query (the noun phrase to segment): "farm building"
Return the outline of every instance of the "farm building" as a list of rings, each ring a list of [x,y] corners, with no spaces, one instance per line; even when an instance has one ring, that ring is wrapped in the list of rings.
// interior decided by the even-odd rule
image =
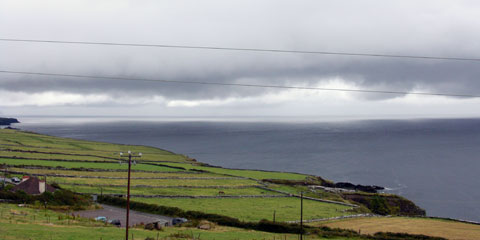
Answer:
[[[31,177],[25,176],[22,178],[22,182],[12,188],[12,191],[23,191],[28,194],[32,195],[36,195],[44,193],[46,191],[50,192],[54,192],[56,189],[50,185],[46,184],[45,180],[41,180],[36,177]]]

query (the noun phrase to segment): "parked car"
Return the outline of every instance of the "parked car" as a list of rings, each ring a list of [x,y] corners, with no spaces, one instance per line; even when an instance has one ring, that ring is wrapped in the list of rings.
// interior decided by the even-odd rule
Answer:
[[[173,218],[172,221],[172,225],[175,225],[184,223],[188,221],[186,218]]]
[[[17,177],[13,177],[12,179],[11,177],[11,181],[14,183],[20,183],[21,180]]]
[[[107,222],[107,218],[103,216],[99,216],[94,219],[97,221]]]
[[[118,219],[113,219],[115,220],[110,220],[108,221],[109,223],[118,227],[122,226],[121,225],[121,221]]]

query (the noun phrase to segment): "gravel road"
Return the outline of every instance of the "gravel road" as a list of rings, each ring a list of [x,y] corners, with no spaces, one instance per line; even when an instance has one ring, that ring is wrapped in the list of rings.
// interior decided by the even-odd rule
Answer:
[[[90,218],[95,218],[99,216],[103,216],[110,220],[119,219],[121,223],[121,227],[125,227],[126,221],[126,209],[111,206],[102,204],[103,209],[93,210],[79,211],[72,213],[81,217]],[[170,217],[159,215],[150,214],[136,211],[130,210],[130,219],[129,226],[131,226],[142,223],[146,224],[149,223],[161,221],[163,222],[167,222],[171,225],[172,218]]]

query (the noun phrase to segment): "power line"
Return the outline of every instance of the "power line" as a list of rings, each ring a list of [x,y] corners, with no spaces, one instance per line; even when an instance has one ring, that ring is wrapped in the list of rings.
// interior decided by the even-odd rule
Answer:
[[[355,89],[337,88],[308,87],[293,86],[273,85],[248,84],[234,83],[205,82],[193,81],[170,80],[154,79],[138,78],[124,77],[102,76],[72,74],[70,74],[35,72],[0,70],[0,73],[9,74],[14,74],[33,75],[44,76],[67,77],[73,78],[104,79],[112,80],[153,82],[170,83],[190,84],[205,85],[230,86],[241,87],[269,88],[286,89],[312,90],[325,91],[355,92],[366,93],[394,94],[403,95],[415,95],[438,96],[479,98],[480,95],[465,94],[447,93],[412,92],[402,91],[380,90]]]
[[[370,57],[397,58],[432,60],[468,61],[480,62],[480,58],[452,57],[429,56],[413,55],[380,54],[374,53],[346,52],[315,51],[294,50],[274,49],[250,48],[225,47],[207,46],[176,45],[156,44],[148,44],[126,43],[104,42],[74,41],[45,40],[29,39],[20,39],[0,38],[0,41],[13,42],[41,43],[62,44],[71,44],[94,45],[120,46],[135,47],[147,47],[166,48],[189,49],[214,50],[239,51],[258,52],[283,53],[302,54],[336,55],[343,56]]]

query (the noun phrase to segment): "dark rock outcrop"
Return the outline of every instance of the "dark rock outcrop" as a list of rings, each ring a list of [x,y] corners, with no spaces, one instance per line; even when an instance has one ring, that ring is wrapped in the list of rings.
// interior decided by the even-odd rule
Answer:
[[[9,125],[13,123],[19,123],[19,121],[17,119],[13,118],[1,118],[0,116],[0,125]]]
[[[345,182],[339,182],[332,185],[334,186],[328,186],[331,187],[346,189],[352,190],[365,192],[372,193],[377,193],[377,191],[382,190],[384,190],[384,188],[379,186],[371,185],[356,185],[351,183]]]
[[[334,188],[338,188],[350,190],[360,191],[370,193],[376,193],[380,190],[384,190],[384,188],[379,186],[371,185],[358,185],[347,182],[342,182],[334,183],[330,181],[324,179],[320,177],[315,177],[311,176],[304,180],[294,180],[272,179],[263,179],[262,181],[270,183],[287,185],[292,186],[299,185],[303,186],[316,185],[320,185],[325,187]]]

